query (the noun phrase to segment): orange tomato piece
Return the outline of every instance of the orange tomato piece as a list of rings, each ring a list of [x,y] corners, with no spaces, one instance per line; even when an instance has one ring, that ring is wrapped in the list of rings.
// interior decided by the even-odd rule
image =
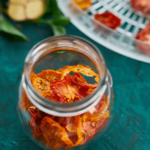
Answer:
[[[52,148],[54,149],[62,147],[62,146],[67,147],[71,147],[73,144],[71,140],[70,140],[66,131],[64,127],[61,126],[50,117],[47,117],[47,116],[43,118],[41,123],[40,125],[40,129],[46,141],[46,145],[48,148]]]
[[[105,111],[107,112],[101,113],[101,112],[94,114],[93,115],[91,118],[91,122],[97,122],[104,119],[108,118],[110,116],[109,111]]]
[[[83,140],[81,129],[81,126],[80,115],[76,116],[75,115],[75,119],[74,123],[76,126],[76,131],[78,138],[75,144],[73,145],[75,146],[80,144]]]
[[[95,79],[95,80],[98,84],[99,82],[99,77],[97,73],[95,73],[95,72],[91,67],[84,65],[76,65],[74,66],[66,66],[63,68],[58,70],[58,72],[62,73],[61,78],[62,79],[68,74],[71,72],[78,73],[80,73],[88,77],[93,77],[94,75]]]
[[[52,81],[56,81],[54,80],[60,79],[61,75],[62,74],[58,72],[53,70],[43,70],[42,72],[37,74],[37,76],[41,78],[51,82]]]
[[[23,96],[20,102],[21,108],[25,111],[27,111],[30,106],[32,106],[32,104],[28,98],[24,90],[23,91]]]
[[[73,2],[75,2],[78,6],[80,9],[84,10],[88,8],[88,7],[92,5],[92,1],[90,0],[73,0]]]
[[[50,83],[45,80],[41,78],[38,77],[33,80],[33,84],[32,84],[35,89],[38,93],[42,95],[43,92],[49,89],[50,89]]]
[[[72,118],[73,120],[73,122],[68,122],[68,126],[67,124],[66,127],[67,131],[74,133],[73,135],[72,133],[73,138],[70,139],[72,139],[74,144],[72,145],[74,146],[78,145],[83,141],[82,130],[80,118],[80,115],[76,116]],[[73,139],[74,138],[76,139]]]

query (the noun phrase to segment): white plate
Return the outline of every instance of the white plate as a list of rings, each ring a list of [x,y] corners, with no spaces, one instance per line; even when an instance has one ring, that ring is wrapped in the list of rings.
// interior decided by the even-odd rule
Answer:
[[[145,25],[148,21],[148,19],[143,17],[140,13],[136,13],[133,9],[129,1],[130,0],[101,0],[93,2],[92,6],[87,9],[89,10],[84,11],[80,10],[75,4],[73,4],[71,0],[58,0],[58,3],[59,7],[64,14],[65,15],[71,18],[71,22],[80,30],[85,34],[100,44],[116,52],[134,59],[145,62],[150,63],[150,56],[147,55],[143,53],[138,49],[137,44],[138,43],[144,44],[146,46],[150,46],[150,45],[136,40],[134,38],[135,34],[136,36],[140,30],[145,27]],[[121,18],[122,22],[122,26],[120,27],[116,30],[112,30],[108,28],[100,23],[96,22],[93,18],[93,15],[98,12],[99,13],[105,12],[106,11],[110,11],[112,12],[120,18]],[[98,27],[96,24],[97,23],[104,27],[102,28]],[[76,9],[72,9],[72,7],[74,8]]]

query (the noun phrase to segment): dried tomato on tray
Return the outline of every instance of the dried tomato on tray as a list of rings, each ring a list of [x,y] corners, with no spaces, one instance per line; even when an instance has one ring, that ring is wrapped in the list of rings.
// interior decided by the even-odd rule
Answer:
[[[146,45],[149,44],[150,44],[150,22],[149,22],[144,29],[141,30],[138,34],[139,35],[136,35],[135,39],[142,41],[140,42],[136,42],[136,44],[139,48],[141,51],[142,52],[146,54],[150,55],[150,45]],[[142,43],[143,42],[145,43]]]
[[[135,10],[138,11],[142,12],[144,14],[148,14],[150,11],[150,0],[131,0],[131,3]]]
[[[88,8],[88,7],[92,5],[92,1],[90,0],[72,0],[73,2],[77,4],[80,9],[84,10]]]
[[[94,15],[94,19],[99,22],[112,29],[117,29],[121,24],[121,19],[114,15],[113,13],[109,12],[105,12],[101,14],[98,14],[98,13]]]
[[[77,116],[67,117],[61,117],[49,115],[43,112],[34,106],[32,104],[25,93],[25,91],[23,91],[24,94],[21,101],[21,106],[24,111],[28,111],[31,117],[29,124],[31,128],[33,133],[33,137],[40,142],[45,144],[47,148],[58,149],[61,147],[72,147],[84,144],[88,141],[100,130],[104,127],[108,117],[110,116],[108,109],[109,103],[109,99],[104,95],[96,106],[85,113]],[[40,73],[37,74],[33,73],[31,75],[31,82],[35,90],[42,96],[50,100],[55,101],[61,103],[72,103],[75,101],[80,101],[85,97],[89,95],[97,88],[99,81],[99,76],[94,70],[87,66],[81,65],[77,65],[75,66],[67,66],[63,68],[56,71],[52,70],[44,70]],[[90,77],[94,77],[96,84],[89,84],[83,76],[84,75]],[[73,75],[69,73],[73,71]]]

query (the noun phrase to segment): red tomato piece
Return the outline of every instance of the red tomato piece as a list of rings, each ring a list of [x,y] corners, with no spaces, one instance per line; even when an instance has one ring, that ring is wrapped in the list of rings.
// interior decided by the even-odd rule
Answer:
[[[118,28],[121,24],[121,19],[114,15],[113,13],[109,12],[105,12],[101,14],[98,14],[98,13],[94,15],[94,19],[98,21],[99,22],[100,22],[106,26],[112,29],[114,29]]]
[[[73,124],[74,120],[74,117],[66,117],[66,121],[65,119],[63,126],[65,129],[68,135],[69,139],[72,139],[70,140],[74,143],[72,144],[76,143],[78,137],[77,136],[76,132],[75,131],[76,129],[71,128],[69,131],[67,127],[69,126],[67,125]]]
[[[150,44],[150,22],[149,22],[144,29],[140,31],[138,35],[135,37],[135,39],[145,42],[145,43],[136,42],[136,44],[142,52],[146,53],[146,54],[150,55],[150,45],[146,45],[149,44]],[[146,42],[147,44],[145,44]]]
[[[131,3],[135,10],[142,12],[144,14],[146,14],[150,12],[150,0],[131,0]]]
[[[63,128],[64,126],[65,121],[66,123],[66,117],[55,117],[54,119],[58,124],[59,122],[59,126],[60,124]]]
[[[78,100],[82,99],[82,97],[79,93],[78,89],[74,86],[72,84],[72,78],[69,76],[68,78],[67,76],[62,80],[51,82],[50,86],[51,92],[52,90],[52,95],[54,95],[54,99],[52,99],[61,103],[69,103],[74,101],[74,99]]]
[[[34,108],[29,108],[29,112],[31,116],[31,118],[29,122],[29,124],[33,132],[33,136],[34,138],[38,138],[38,137],[42,136],[42,134],[39,127],[36,123],[37,116]]]

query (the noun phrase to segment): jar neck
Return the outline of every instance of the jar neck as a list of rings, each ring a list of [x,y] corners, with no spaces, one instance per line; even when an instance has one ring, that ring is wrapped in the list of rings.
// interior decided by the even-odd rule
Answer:
[[[25,63],[24,73],[22,77],[22,82],[24,90],[25,88],[26,93],[32,104],[42,111],[48,114],[58,116],[75,116],[81,114],[82,114],[88,111],[93,107],[97,105],[97,104],[101,99],[103,95],[108,87],[108,75],[106,73],[106,69],[105,62],[100,52],[94,45],[87,41],[82,39],[82,38],[70,36],[57,36],[59,37],[50,38],[43,41],[34,46],[29,53],[26,58]],[[98,71],[99,76],[100,80],[98,87],[96,88],[94,92],[82,100],[69,104],[62,104],[49,100],[46,99],[38,94],[33,87],[30,80],[30,75],[33,70],[34,67],[41,57],[43,57],[50,53],[57,50],[58,51],[65,48],[65,49],[70,51],[70,50],[78,52],[83,54],[90,58],[94,63]],[[111,78],[110,74],[109,78]]]
[[[51,115],[60,116],[66,117],[79,115],[84,113],[88,111],[92,108],[96,106],[99,102],[104,94],[107,88],[110,88],[107,86],[107,82],[102,86],[100,90],[97,90],[97,92],[92,94],[81,101],[72,103],[73,104],[62,104],[56,103],[52,101],[44,101],[42,97],[40,97],[31,90],[33,89],[30,89],[25,80],[24,76],[23,74],[22,81],[23,87],[26,92],[27,95],[32,104],[39,109],[44,112]]]

